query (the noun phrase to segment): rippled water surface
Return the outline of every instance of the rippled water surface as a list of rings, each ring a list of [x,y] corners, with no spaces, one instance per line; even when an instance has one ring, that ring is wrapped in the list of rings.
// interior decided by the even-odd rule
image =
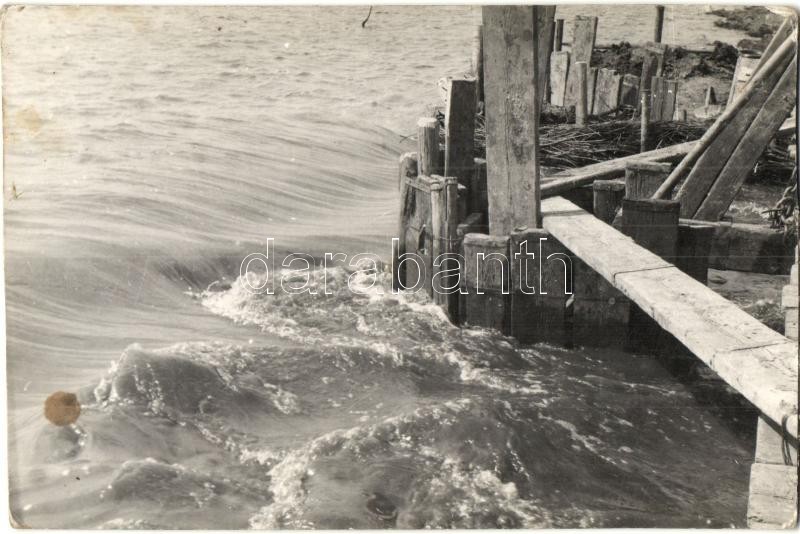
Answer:
[[[372,252],[386,259],[397,216],[396,156],[412,148],[415,120],[437,101],[436,79],[467,71],[476,9],[464,7],[377,7],[364,30],[365,6],[344,8],[11,8],[5,15],[3,62],[5,117],[5,219],[11,508],[18,523],[39,527],[288,527],[743,526],[751,443],[733,430],[732,416],[703,404],[651,358],[609,351],[517,346],[513,341],[482,329],[455,329],[421,294],[392,295],[386,274],[358,274],[340,265],[315,270],[310,284],[332,294],[251,295],[236,281],[240,259],[274,241],[275,253]],[[599,42],[647,40],[651,32],[652,7],[569,7],[560,15],[599,14]],[[665,33],[669,41],[697,47],[718,38],[735,42],[741,35],[713,27],[713,17],[689,6],[668,9]],[[55,390],[77,391],[84,409],[76,426],[58,428],[43,420],[42,400]],[[376,492],[390,501],[398,513],[381,518],[366,506]]]

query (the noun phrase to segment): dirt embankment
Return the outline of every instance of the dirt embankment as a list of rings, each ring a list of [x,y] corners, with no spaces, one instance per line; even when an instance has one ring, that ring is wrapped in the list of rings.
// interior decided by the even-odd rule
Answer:
[[[744,39],[737,44],[738,48],[744,50],[762,51],[768,43],[771,37],[783,21],[782,17],[760,6],[749,6],[735,9],[719,9],[709,12],[714,15],[722,18],[714,22],[716,26],[728,29],[744,31],[751,39]]]

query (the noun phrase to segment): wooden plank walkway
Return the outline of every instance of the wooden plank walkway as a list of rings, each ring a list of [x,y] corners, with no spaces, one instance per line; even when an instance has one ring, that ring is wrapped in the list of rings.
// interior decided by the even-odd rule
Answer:
[[[668,331],[769,418],[780,425],[786,415],[787,431],[797,438],[798,370],[798,345],[764,325],[732,303],[661,258],[636,244],[628,237],[561,197],[553,197],[542,201],[543,226],[561,243],[634,302],[663,328]]]

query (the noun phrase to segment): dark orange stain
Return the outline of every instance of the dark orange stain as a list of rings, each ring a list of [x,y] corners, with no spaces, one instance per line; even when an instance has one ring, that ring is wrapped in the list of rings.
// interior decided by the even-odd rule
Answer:
[[[53,424],[59,426],[65,426],[76,422],[79,417],[81,412],[81,408],[76,395],[68,392],[59,391],[50,395],[45,402],[44,411],[45,417]]]

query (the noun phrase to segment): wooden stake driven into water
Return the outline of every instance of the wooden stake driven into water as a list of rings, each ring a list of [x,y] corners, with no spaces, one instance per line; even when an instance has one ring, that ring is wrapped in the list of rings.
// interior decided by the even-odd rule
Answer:
[[[538,131],[540,102],[538,79],[538,38],[539,34],[537,6],[483,6],[485,90],[486,95],[487,183],[489,202],[489,228],[492,235],[509,235],[516,227],[536,228],[539,224],[539,146]]]
[[[419,119],[418,124],[418,169],[419,175],[430,176],[441,174],[439,162],[439,123],[437,119],[429,117]]]
[[[663,30],[664,16],[665,7],[658,4],[655,8],[654,40],[655,43],[661,43]]]

